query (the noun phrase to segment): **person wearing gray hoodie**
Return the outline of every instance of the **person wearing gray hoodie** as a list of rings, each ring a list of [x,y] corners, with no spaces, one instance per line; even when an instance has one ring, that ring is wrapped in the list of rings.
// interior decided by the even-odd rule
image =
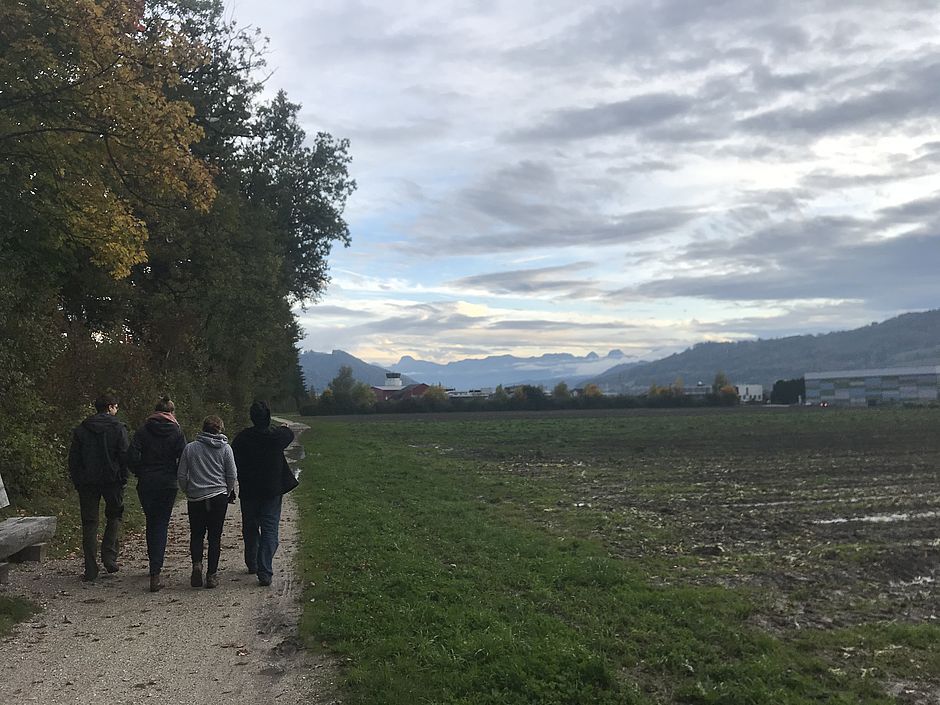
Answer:
[[[205,588],[215,588],[218,584],[217,573],[221,550],[221,537],[228,504],[234,501],[237,472],[233,452],[223,431],[225,423],[217,416],[212,415],[205,418],[202,431],[193,442],[186,445],[180,457],[177,475],[179,487],[187,495],[190,530],[190,547],[193,566],[191,581],[192,587],[201,587],[203,583],[202,563],[205,538],[208,534],[207,568],[205,579]]]

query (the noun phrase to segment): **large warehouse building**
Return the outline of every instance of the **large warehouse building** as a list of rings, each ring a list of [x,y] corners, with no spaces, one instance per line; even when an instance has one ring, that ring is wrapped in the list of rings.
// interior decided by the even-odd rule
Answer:
[[[836,405],[862,406],[886,403],[927,403],[940,401],[940,366],[875,369],[805,373],[806,393],[806,402],[815,404],[825,402]]]

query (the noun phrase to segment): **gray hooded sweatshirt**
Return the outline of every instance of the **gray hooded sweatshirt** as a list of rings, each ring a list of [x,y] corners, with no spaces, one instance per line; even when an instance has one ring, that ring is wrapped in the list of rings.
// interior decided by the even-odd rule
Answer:
[[[180,489],[185,492],[189,501],[197,501],[234,491],[237,472],[233,452],[225,435],[201,432],[194,441],[187,444],[182,452],[178,467],[177,478]]]

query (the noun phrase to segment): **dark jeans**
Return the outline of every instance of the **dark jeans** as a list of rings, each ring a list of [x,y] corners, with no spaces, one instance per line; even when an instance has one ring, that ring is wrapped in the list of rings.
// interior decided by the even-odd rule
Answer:
[[[245,563],[249,570],[256,571],[259,578],[271,578],[273,574],[273,559],[279,544],[279,524],[282,502],[282,495],[269,498],[241,498],[242,524],[245,554]]]
[[[168,528],[177,493],[176,488],[147,489],[138,485],[137,490],[141,505],[146,518],[146,538],[149,563],[149,572],[151,576],[160,574],[163,566],[167,542]]]
[[[190,545],[192,560],[194,564],[202,562],[203,557],[204,539],[208,533],[208,560],[207,573],[212,574],[217,572],[221,549],[221,537],[228,504],[228,494],[221,494],[205,500],[194,501],[188,501],[188,509],[190,528]]]
[[[82,528],[82,542],[84,557],[85,573],[97,573],[97,535],[99,520],[100,499],[104,498],[106,523],[101,543],[101,561],[106,564],[116,563],[119,551],[118,538],[124,510],[123,499],[124,486],[120,484],[109,484],[107,485],[83,485],[78,487]]]

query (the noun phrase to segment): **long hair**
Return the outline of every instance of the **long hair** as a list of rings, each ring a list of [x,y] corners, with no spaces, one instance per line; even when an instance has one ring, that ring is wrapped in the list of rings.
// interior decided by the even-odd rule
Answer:
[[[203,422],[203,432],[209,433],[217,435],[222,433],[224,430],[224,422],[218,415],[208,415]]]

